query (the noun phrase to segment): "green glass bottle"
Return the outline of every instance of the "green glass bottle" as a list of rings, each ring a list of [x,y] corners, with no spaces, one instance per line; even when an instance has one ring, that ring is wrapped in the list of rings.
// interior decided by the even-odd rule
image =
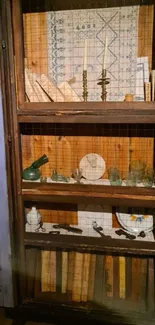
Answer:
[[[46,163],[48,162],[48,158],[44,153],[44,155],[39,158],[39,159],[35,161],[27,168],[23,170],[22,175],[22,179],[27,180],[35,181],[36,180],[40,179],[41,173],[39,169],[39,167],[40,167]]]

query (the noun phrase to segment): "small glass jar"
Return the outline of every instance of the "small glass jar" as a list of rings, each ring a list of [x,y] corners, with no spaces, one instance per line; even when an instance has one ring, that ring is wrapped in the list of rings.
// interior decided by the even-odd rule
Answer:
[[[110,184],[113,186],[121,186],[122,184],[122,180],[120,174],[120,170],[119,172],[118,168],[114,167],[111,167],[108,171],[108,177],[110,181]]]
[[[134,172],[133,171],[129,171],[126,175],[126,186],[136,186],[137,182],[136,176]]]
[[[145,174],[145,170],[146,166],[145,162],[140,160],[136,160],[130,163],[130,171],[134,172],[136,178],[136,182],[139,183],[141,183],[143,180]]]
[[[145,174],[144,178],[143,183],[145,187],[152,187],[153,186],[154,178],[154,171],[151,169],[147,169],[145,173]]]

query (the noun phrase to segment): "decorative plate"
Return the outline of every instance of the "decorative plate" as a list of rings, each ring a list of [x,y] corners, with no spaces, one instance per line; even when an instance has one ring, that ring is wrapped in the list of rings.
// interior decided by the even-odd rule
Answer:
[[[153,230],[154,226],[154,223],[152,211],[148,213],[145,213],[143,208],[139,210],[134,208],[131,209],[131,213],[127,212],[130,210],[127,208],[122,210],[122,209],[118,212],[116,212],[117,217],[120,224],[124,229],[130,233],[134,233],[136,235],[143,231],[146,233]]]
[[[88,205],[78,205],[78,223],[79,227],[82,227],[93,228],[93,224],[96,223],[98,227],[99,226],[104,228],[103,229],[107,228],[110,229],[112,228],[112,210],[111,206],[96,205],[90,204]]]
[[[81,160],[79,166],[82,171],[82,176],[87,179],[90,180],[97,180],[101,178],[105,172],[106,171],[106,167],[104,159],[99,155],[94,153],[92,153],[85,155]]]

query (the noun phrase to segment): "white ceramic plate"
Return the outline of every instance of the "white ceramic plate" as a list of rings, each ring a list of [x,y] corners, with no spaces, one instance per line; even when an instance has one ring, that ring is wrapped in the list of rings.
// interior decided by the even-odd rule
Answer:
[[[81,159],[79,166],[82,171],[82,176],[87,179],[90,180],[97,180],[101,178],[105,172],[106,171],[106,167],[104,159],[99,155],[94,153],[90,153],[86,155]]]
[[[140,209],[140,211],[139,211],[136,209],[132,208],[132,213],[128,213],[128,208],[124,208],[123,211],[121,210],[117,212],[116,213],[118,220],[121,226],[130,233],[134,233],[136,235],[143,231],[146,233],[153,230],[154,227],[153,222],[153,214],[148,214],[144,212],[144,209]]]

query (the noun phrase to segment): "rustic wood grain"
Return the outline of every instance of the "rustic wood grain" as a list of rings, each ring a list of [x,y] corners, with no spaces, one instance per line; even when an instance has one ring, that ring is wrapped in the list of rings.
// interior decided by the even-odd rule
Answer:
[[[83,263],[83,254],[81,253],[76,253],[75,255],[75,259],[74,274],[73,283],[72,300],[78,302],[82,301],[81,300],[81,297],[82,281]]]
[[[67,288],[67,292],[71,293],[73,288],[73,282],[74,272],[75,256],[75,252],[72,251],[67,254],[69,254],[68,267],[68,273]]]
[[[90,263],[89,276],[89,280],[88,284],[89,282],[88,291],[88,300],[91,301],[93,300],[94,288],[95,281],[95,277],[96,261],[96,256],[95,254],[91,254],[90,257]]]
[[[43,73],[47,74],[48,72],[48,65],[47,44],[47,34],[46,13],[44,12],[40,13],[36,12],[37,13],[27,13],[23,15],[24,29],[24,38],[25,56],[27,60],[27,66],[32,72],[40,74]]]
[[[88,301],[88,295],[89,279],[89,275],[90,259],[90,254],[85,253],[83,257],[83,269],[82,280],[81,297],[81,301],[86,301],[84,302]]]
[[[140,6],[139,9],[138,29],[138,49],[137,56],[139,57],[143,57],[147,56],[148,57],[149,65],[149,69],[151,72],[152,66],[152,50],[153,34],[153,30],[154,10],[154,5],[149,5],[147,6]]]

